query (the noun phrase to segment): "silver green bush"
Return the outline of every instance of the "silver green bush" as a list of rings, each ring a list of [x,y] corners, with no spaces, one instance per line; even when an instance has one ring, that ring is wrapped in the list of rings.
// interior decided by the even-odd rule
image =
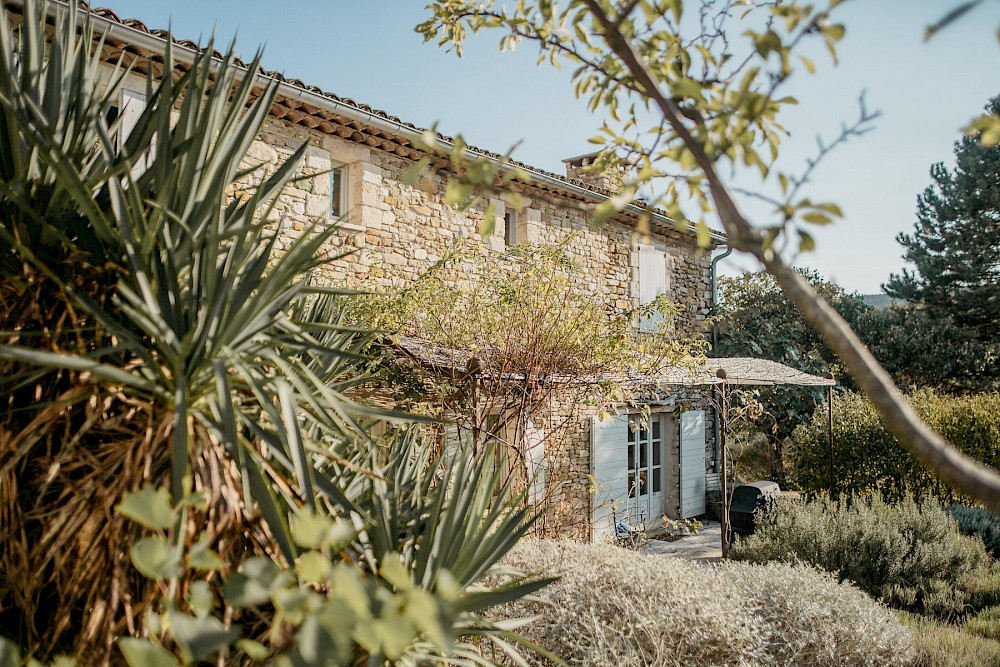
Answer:
[[[802,562],[817,566],[843,580],[849,580],[872,595],[895,607],[942,616],[950,616],[961,612],[967,600],[962,585],[986,574],[989,558],[981,540],[963,536],[952,518],[933,500],[916,501],[909,497],[891,505],[878,496],[857,496],[836,501],[822,496],[808,503],[783,499],[774,512],[763,518],[754,535],[737,541],[729,555],[734,559],[760,563],[773,562]]]
[[[985,509],[960,505],[953,505],[946,508],[947,512],[955,519],[961,532],[966,535],[977,536],[982,539],[987,550],[995,557],[1000,556],[1000,517]]]
[[[511,617],[536,615],[535,621],[519,630],[573,665],[658,666],[681,665],[905,665],[913,659],[912,635],[890,611],[854,587],[805,565],[725,563],[709,567],[671,558],[621,550],[609,545],[588,545],[549,541],[522,541],[504,561],[515,569],[561,575],[560,580],[544,589],[538,601],[511,603],[493,612]]]

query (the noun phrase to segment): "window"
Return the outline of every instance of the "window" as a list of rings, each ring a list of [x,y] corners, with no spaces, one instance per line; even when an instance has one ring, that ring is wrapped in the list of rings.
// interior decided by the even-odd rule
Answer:
[[[661,418],[655,414],[650,416],[646,422],[642,421],[638,415],[629,415],[627,443],[627,472],[628,498],[648,500],[651,496],[655,498],[662,493],[663,465],[663,444]],[[652,505],[655,512],[658,505],[655,501]]]
[[[105,114],[105,120],[109,127],[117,121],[120,123],[118,133],[116,137],[116,150],[121,151],[126,141],[135,128],[141,115],[147,106],[146,95],[132,90],[122,89],[118,104],[109,106]],[[136,162],[131,171],[132,178],[136,179],[147,169],[153,158],[155,147],[151,145],[148,154]]]
[[[506,210],[504,214],[505,229],[504,230],[504,238],[505,242],[508,246],[517,244],[521,242],[518,232],[518,215],[516,210]]]
[[[641,244],[639,248],[638,265],[638,287],[639,305],[643,306],[652,303],[660,296],[667,293],[667,256],[665,251],[648,244]],[[642,317],[639,324],[641,329],[647,331],[655,331],[659,329],[664,317],[657,312],[649,315]]]
[[[137,124],[139,118],[146,107],[146,97],[144,94],[126,89],[121,92],[121,106],[118,110],[118,113],[121,117],[121,124],[118,136],[119,149],[125,141],[132,132]]]
[[[329,216],[335,218],[340,218],[346,214],[348,207],[348,192],[347,169],[347,165],[339,165],[332,168],[329,174],[330,181],[329,194]]]

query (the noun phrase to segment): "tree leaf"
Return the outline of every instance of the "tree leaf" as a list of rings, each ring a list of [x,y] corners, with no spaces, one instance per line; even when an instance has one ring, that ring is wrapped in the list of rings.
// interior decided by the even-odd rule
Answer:
[[[222,567],[222,562],[218,555],[210,548],[206,537],[202,536],[192,547],[189,553],[189,562],[190,566],[203,571],[216,571]]]
[[[161,646],[143,639],[133,638],[120,638],[117,643],[129,667],[180,667],[180,663],[171,653]]]
[[[234,606],[242,608],[258,605],[270,601],[273,592],[292,583],[289,575],[270,559],[262,557],[257,557],[244,562],[238,572],[232,574],[227,580],[224,586],[224,595],[227,602]]]
[[[166,540],[157,536],[140,539],[130,548],[130,557],[137,570],[146,577],[152,579],[168,579],[180,576],[183,572],[180,561],[180,556],[176,549],[172,549]]]
[[[419,179],[423,173],[430,164],[430,158],[424,157],[411,165],[404,173],[401,179],[404,184],[410,186],[414,185]]]
[[[328,581],[332,566],[328,558],[316,551],[309,551],[300,555],[296,563],[296,571],[300,579],[307,583],[321,584]]]
[[[215,600],[209,584],[205,581],[195,581],[191,586],[189,597],[189,603],[197,618],[204,618],[211,612],[214,607]]]
[[[244,638],[236,641],[235,646],[239,650],[243,652],[253,660],[260,662],[264,661],[270,656],[270,650],[264,645],[254,640]]]
[[[21,653],[18,645],[6,637],[0,636],[0,667],[21,667]]]
[[[212,616],[197,618],[182,613],[171,613],[169,617],[171,630],[175,638],[184,651],[195,660],[200,660],[228,646],[240,636],[241,631],[239,626],[226,626],[218,619]]]
[[[290,531],[292,539],[300,546],[307,549],[315,549],[325,545],[333,526],[333,519],[326,514],[304,509],[290,517]]]

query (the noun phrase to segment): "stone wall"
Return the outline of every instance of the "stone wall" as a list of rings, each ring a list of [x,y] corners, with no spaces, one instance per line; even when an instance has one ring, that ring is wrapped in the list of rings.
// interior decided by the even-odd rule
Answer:
[[[478,235],[484,213],[481,207],[462,213],[444,203],[445,180],[437,176],[414,187],[401,182],[410,160],[272,118],[248,155],[248,165],[260,167],[248,179],[255,184],[305,141],[310,143],[303,167],[303,174],[324,172],[336,164],[347,166],[349,210],[327,252],[333,257],[348,252],[322,269],[322,278],[331,284],[373,290],[399,288],[416,278],[453,249],[457,241],[467,238],[481,253],[503,253],[506,201],[493,197],[495,232],[483,238]],[[556,244],[568,240],[567,249],[585,275],[585,289],[618,313],[635,307],[638,297],[638,243],[654,242],[668,253],[668,297],[684,309],[678,328],[684,334],[702,335],[710,301],[710,255],[697,249],[693,237],[667,228],[640,240],[631,225],[615,220],[598,230],[591,228],[584,213],[528,191],[523,193],[527,208],[518,213],[521,236],[530,243]],[[590,434],[592,413],[576,405],[555,405],[551,415],[536,415],[538,423],[569,421],[545,442],[547,512],[541,527],[544,531],[582,540],[589,539],[592,496],[590,492],[591,455]],[[329,178],[326,174],[291,184],[279,200],[270,218],[283,229],[282,246],[302,233],[313,220],[325,221],[329,203]],[[654,410],[678,414],[685,408],[711,409],[702,389],[680,390],[650,397]],[[677,514],[679,471],[675,465],[666,478],[667,514]],[[711,419],[707,419],[706,459],[713,457]],[[679,461],[678,438],[673,438],[668,460]]]
[[[262,166],[249,179],[257,182],[306,140],[311,144],[302,169],[305,174],[327,171],[333,163],[347,165],[349,212],[329,250],[332,256],[346,252],[351,253],[323,268],[321,276],[330,283],[373,290],[399,287],[414,279],[453,248],[457,240],[468,239],[483,253],[504,252],[504,216],[508,203],[502,198],[491,198],[495,210],[494,232],[484,238],[479,236],[485,206],[462,213],[444,203],[445,179],[432,177],[414,187],[403,184],[402,175],[411,164],[409,160],[278,120],[271,120],[249,153],[248,164]],[[585,276],[587,292],[619,312],[635,307],[638,296],[638,244],[643,241],[656,242],[667,250],[669,271],[668,297],[685,308],[679,326],[681,333],[702,334],[710,300],[710,254],[697,248],[692,236],[669,228],[649,235],[648,239],[638,239],[631,225],[615,220],[598,230],[591,228],[584,213],[527,190],[521,194],[527,208],[518,212],[520,229],[527,242],[553,244],[569,239],[567,250]],[[329,176],[324,175],[290,184],[272,213],[272,219],[283,227],[283,243],[300,234],[312,220],[324,220],[329,206]]]

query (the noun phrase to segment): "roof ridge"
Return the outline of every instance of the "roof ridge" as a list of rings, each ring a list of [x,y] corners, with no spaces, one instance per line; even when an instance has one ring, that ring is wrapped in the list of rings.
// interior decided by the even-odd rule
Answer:
[[[447,143],[455,144],[455,138],[429,128],[423,128],[382,110],[346,97],[342,97],[314,85],[308,84],[301,79],[287,77],[276,70],[268,70],[259,65],[257,74],[284,84],[319,96],[397,125],[418,133],[433,132],[436,138]],[[588,191],[597,197],[612,198],[618,193],[582,180],[540,168],[495,152],[466,144],[469,151],[487,158],[500,161],[505,160],[510,166],[527,170],[546,178]],[[203,53],[205,48],[191,40],[180,40],[168,30],[150,28],[143,20],[136,18],[123,18],[110,7],[91,7],[82,0],[79,7],[105,20],[152,36],[165,41],[169,38],[172,43],[198,53]],[[644,199],[636,198],[632,205],[638,208],[646,209],[656,215],[674,222],[665,210],[648,207]],[[249,63],[234,55],[233,59],[236,64],[249,72]],[[714,240],[720,243],[726,242],[721,232],[711,230]],[[225,55],[213,48],[213,56],[221,60]],[[688,222],[688,233],[695,235],[694,224]],[[67,5],[66,0],[54,0],[60,4]]]

